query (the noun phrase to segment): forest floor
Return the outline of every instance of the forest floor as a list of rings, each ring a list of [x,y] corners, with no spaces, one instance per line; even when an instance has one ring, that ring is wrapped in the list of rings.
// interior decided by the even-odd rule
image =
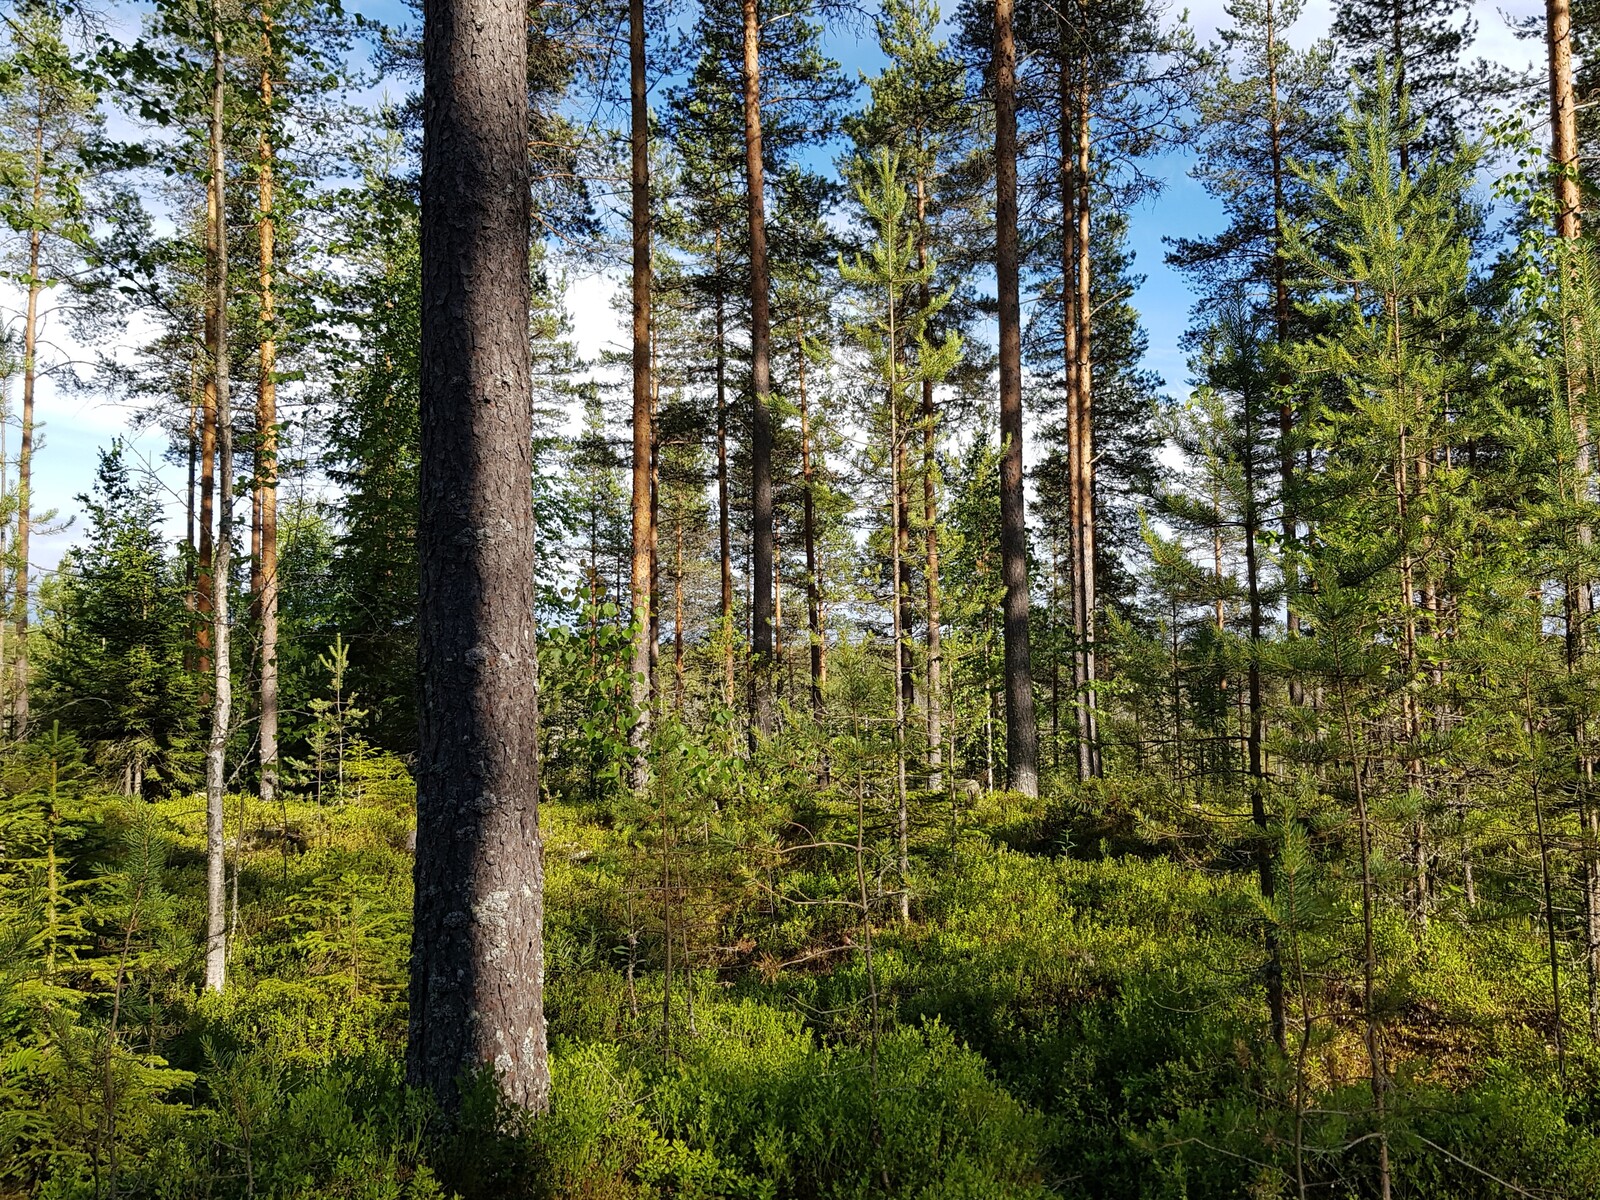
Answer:
[[[150,818],[163,845],[158,898],[116,956],[122,984],[85,949],[83,979],[62,971],[49,994],[12,996],[0,1138],[0,1182],[45,1196],[239,1196],[1126,1197],[1357,1196],[1375,1194],[1378,1133],[1388,1145],[1396,1196],[1600,1196],[1600,1059],[1585,1030],[1582,978],[1566,978],[1565,1084],[1555,1070],[1549,967],[1537,923],[1440,907],[1424,927],[1397,915],[1377,926],[1382,971],[1373,1007],[1388,1074],[1381,1122],[1373,1110],[1356,913],[1337,878],[1303,886],[1294,914],[1277,919],[1289,995],[1288,1054],[1275,1047],[1267,1023],[1263,904],[1247,860],[1189,860],[1180,823],[1154,827],[1113,797],[1058,799],[983,798],[966,811],[940,807],[916,836],[910,921],[899,921],[883,850],[886,815],[834,787],[738,822],[724,810],[662,822],[569,803],[546,804],[548,1016],[556,1097],[549,1117],[519,1124],[476,1097],[457,1131],[442,1134],[423,1099],[402,1085],[414,792],[402,767],[377,757],[352,767],[341,804],[232,802],[230,824],[250,831],[235,850],[236,935],[227,994],[196,1001],[186,953],[203,915],[202,810],[193,797],[159,804]],[[123,1050],[98,1054],[93,1013],[110,986],[118,991]],[[102,822],[130,826],[126,802],[104,800]],[[16,1004],[35,1014],[31,1032],[19,1032]],[[68,982],[92,999],[65,1000]]]

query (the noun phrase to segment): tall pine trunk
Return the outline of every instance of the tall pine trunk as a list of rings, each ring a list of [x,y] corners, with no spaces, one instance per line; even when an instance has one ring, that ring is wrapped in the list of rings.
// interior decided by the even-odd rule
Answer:
[[[205,988],[219,993],[225,988],[227,959],[224,814],[226,775],[226,750],[232,706],[228,585],[232,536],[232,445],[228,334],[229,273],[226,214],[224,132],[225,72],[223,21],[220,0],[214,0],[212,16],[213,72],[209,139],[208,254],[212,342],[210,347],[215,406],[217,471],[220,482],[218,533],[212,556],[212,634],[213,682],[210,726],[206,757],[207,863],[207,926]]]
[[[217,434],[217,397],[215,373],[207,370],[202,389],[200,440],[199,531],[195,585],[194,609],[198,617],[196,632],[197,665],[203,680],[213,671],[212,630],[214,590],[215,510]],[[205,305],[202,336],[206,355],[210,355],[216,342],[214,305],[208,300]]]
[[[1283,255],[1285,208],[1285,160],[1277,67],[1276,11],[1273,0],[1267,0],[1265,11],[1267,45],[1268,143],[1274,210],[1271,227],[1271,274],[1273,290],[1274,338],[1276,351],[1283,356],[1289,344],[1291,312],[1288,267]],[[1291,375],[1287,368],[1280,365],[1277,373],[1279,434],[1279,505],[1283,554],[1282,567],[1286,634],[1291,641],[1299,635],[1300,617],[1295,605],[1299,582],[1294,555],[1297,521],[1292,502],[1295,469],[1294,448],[1294,406],[1290,391]],[[1295,678],[1289,684],[1290,701],[1299,706],[1304,700],[1303,685]]]
[[[529,322],[530,187],[526,85],[527,10],[514,0],[430,0],[425,11],[421,247],[422,251],[418,826],[407,1067],[412,1084],[429,1088],[448,1110],[458,1107],[463,1073],[491,1070],[503,1101],[534,1112],[548,1108],[550,1083],[543,1003],[543,868],[538,820],[537,651],[535,638]]]
[[[1011,789],[1030,797],[1038,796],[1038,737],[1033,695],[1029,633],[1029,593],[1025,515],[1021,375],[1021,340],[1017,182],[1016,53],[1013,25],[1014,0],[994,0],[993,88],[996,122],[996,260],[999,330],[999,421],[1002,450],[1000,479],[1002,573],[1004,585],[1004,651],[1008,780]]]
[[[1076,409],[1077,431],[1076,443],[1079,534],[1077,573],[1083,624],[1083,706],[1089,775],[1101,776],[1096,684],[1097,664],[1095,649],[1097,601],[1097,563],[1095,541],[1095,474],[1091,337],[1093,322],[1091,236],[1091,175],[1090,104],[1086,62],[1076,93],[1077,162],[1076,167],[1077,208],[1076,212],[1077,292],[1076,312],[1078,321],[1076,386],[1078,394]]]
[[[743,26],[743,108],[748,221],[751,334],[752,605],[751,622],[750,715],[752,735],[766,736],[773,731],[773,557],[774,553],[771,413],[770,405],[770,302],[764,202],[764,174],[760,88],[760,26],[756,0],[742,0]]]
[[[685,675],[684,664],[685,628],[683,558],[684,542],[683,513],[680,508],[674,515],[675,552],[674,569],[674,632],[673,637],[674,661],[674,712],[681,714],[685,698]]]
[[[908,922],[910,917],[909,845],[909,821],[906,758],[906,721],[909,699],[905,682],[910,676],[906,639],[903,565],[904,459],[896,369],[898,358],[895,292],[892,284],[888,290],[888,403],[890,422],[891,577],[893,586],[890,602],[896,676],[893,737],[896,771],[896,835],[898,855],[898,908],[901,921]]]
[[[720,605],[723,647],[724,702],[731,710],[735,701],[733,593],[729,463],[727,442],[728,414],[726,379],[726,300],[723,276],[722,237],[719,225],[714,241],[715,287],[715,373]]]
[[[23,391],[18,469],[15,598],[16,645],[14,651],[11,708],[12,737],[22,740],[28,732],[30,675],[28,641],[30,586],[31,485],[37,367],[37,339],[42,281],[40,275],[43,231],[36,226],[28,235],[28,282],[23,335]],[[36,214],[42,205],[44,190],[44,145],[45,117],[42,95],[35,125],[32,187],[33,207]]]
[[[275,800],[278,778],[278,646],[279,600],[277,512],[277,462],[275,256],[274,150],[267,129],[273,102],[273,59],[271,18],[263,16],[263,61],[260,84],[264,123],[258,142],[258,237],[261,334],[256,418],[258,431],[256,466],[255,528],[257,581],[255,591],[260,641],[259,708],[259,796],[264,804]]]
[[[923,428],[922,465],[924,539],[924,576],[926,619],[926,735],[928,747],[928,790],[937,793],[943,785],[943,729],[941,699],[941,607],[937,499],[937,414],[935,406],[935,387],[932,379],[924,379],[921,386],[921,419]],[[919,269],[926,272],[929,261],[927,221],[927,183],[919,169],[916,181],[916,191]],[[924,312],[931,305],[931,286],[925,280],[920,289],[919,302]]]
[[[653,562],[652,451],[651,258],[650,184],[643,0],[629,0],[631,192],[632,284],[632,494],[631,595],[634,632],[631,691],[633,718],[629,739],[632,758],[629,782],[636,792],[645,787],[651,710]]]
[[[825,713],[824,694],[826,675],[825,641],[822,625],[820,568],[817,548],[815,502],[815,477],[806,374],[806,353],[803,323],[798,336],[798,391],[803,489],[802,494],[802,531],[806,569],[807,622],[809,647],[809,691],[813,714],[820,720]]]
[[[1581,232],[1580,165],[1572,58],[1572,26],[1569,0],[1546,0],[1553,177],[1556,203],[1555,230],[1565,253],[1577,253],[1576,240]],[[1591,1036],[1600,1037],[1600,816],[1593,791],[1593,761],[1588,752],[1586,723],[1581,716],[1575,721],[1574,737],[1577,742],[1584,873],[1585,956]],[[1585,655],[1587,626],[1592,615],[1592,581],[1580,572],[1565,580],[1568,668],[1575,673]],[[1570,370],[1567,375],[1567,408],[1573,440],[1577,448],[1575,472],[1579,498],[1586,502],[1592,492],[1590,439],[1585,395],[1581,382]],[[1581,340],[1585,333],[1570,318],[1566,319],[1567,359],[1582,361]],[[1578,540],[1585,553],[1592,542],[1592,529],[1585,523],[1578,528]],[[1569,267],[1563,263],[1564,283],[1572,278]]]
[[[1256,859],[1259,886],[1264,900],[1270,905],[1276,894],[1273,850],[1268,839],[1267,778],[1265,751],[1265,709],[1261,661],[1263,647],[1264,617],[1260,576],[1258,483],[1256,409],[1252,395],[1243,396],[1244,436],[1243,442],[1244,502],[1243,525],[1249,628],[1249,657],[1247,671],[1248,716],[1246,754],[1251,791],[1251,811],[1257,834]],[[1276,927],[1269,921],[1264,932],[1267,953],[1266,984],[1271,1034],[1280,1051],[1287,1053],[1287,1023],[1283,971]]]
[[[910,554],[909,471],[904,414],[897,412],[896,417],[902,433],[895,446],[896,462],[894,472],[896,492],[896,594],[898,598],[898,618],[902,634],[898,663],[901,695],[908,712],[916,706],[916,675],[910,641],[914,620],[910,582]]]
[[[1072,665],[1073,703],[1076,731],[1076,763],[1080,783],[1093,775],[1090,716],[1086,703],[1088,684],[1086,617],[1081,586],[1083,521],[1080,479],[1081,457],[1078,452],[1081,361],[1078,348],[1082,320],[1078,287],[1078,152],[1074,131],[1077,114],[1069,64],[1067,30],[1062,29],[1059,71],[1059,115],[1058,142],[1061,161],[1063,357],[1068,443],[1067,467],[1071,621],[1073,642]]]

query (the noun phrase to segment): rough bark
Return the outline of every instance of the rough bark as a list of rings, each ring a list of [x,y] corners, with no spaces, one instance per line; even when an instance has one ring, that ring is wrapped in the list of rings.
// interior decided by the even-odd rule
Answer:
[[[632,289],[632,498],[631,593],[634,626],[631,695],[634,717],[629,739],[632,756],[630,783],[636,792],[647,784],[647,748],[650,736],[652,659],[652,565],[653,561],[652,472],[651,238],[650,187],[643,0],[629,0]]]
[[[742,0],[743,26],[743,108],[748,225],[751,344],[752,435],[751,440],[752,498],[752,591],[750,689],[750,718],[752,735],[766,736],[773,731],[773,538],[772,430],[770,407],[770,295],[764,207],[764,174],[760,96],[760,26],[756,0]]]
[[[1004,584],[1004,646],[1008,776],[1011,789],[1031,797],[1038,795],[1037,730],[1032,686],[1023,464],[1021,372],[1021,341],[1017,183],[1016,52],[1013,24],[1013,0],[994,0],[993,90],[996,122],[996,260],[999,330],[999,402],[1002,454],[1000,478],[1002,575]]]
[[[424,135],[422,169],[422,255],[418,833],[407,1067],[412,1084],[429,1088],[448,1111],[458,1106],[463,1075],[489,1071],[504,1102],[536,1112],[548,1107],[550,1082],[543,1004],[542,855],[538,825],[537,666],[534,619],[528,252],[530,225],[525,7],[510,0],[428,0],[424,12]]]
[[[224,130],[225,70],[222,10],[218,1],[212,12],[213,73],[209,139],[208,252],[212,341],[210,351],[215,405],[217,470],[221,481],[218,533],[213,553],[212,640],[213,674],[209,738],[206,755],[207,854],[207,922],[205,988],[220,993],[226,985],[227,931],[224,821],[226,749],[232,706],[228,580],[232,537],[232,450],[228,334],[228,240],[226,219]]]

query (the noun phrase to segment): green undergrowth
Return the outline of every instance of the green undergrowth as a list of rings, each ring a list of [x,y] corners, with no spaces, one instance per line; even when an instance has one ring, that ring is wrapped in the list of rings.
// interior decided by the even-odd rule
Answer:
[[[402,770],[382,759],[358,764],[343,803],[230,801],[230,822],[250,831],[236,850],[239,903],[229,991],[198,999],[192,943],[202,915],[202,813],[194,797],[151,805],[85,797],[77,820],[106,863],[77,893],[79,935],[48,979],[14,970],[4,991],[0,1099],[0,1193],[54,1197],[718,1197],[789,1198],[1215,1197],[1372,1194],[1372,1102],[1355,1002],[1350,895],[1325,879],[1312,915],[1279,924],[1312,978],[1281,1054],[1265,1030],[1263,907],[1249,872],[1188,859],[1152,832],[1134,854],[1075,842],[1071,805],[989,797],[920,830],[909,924],[872,896],[867,926],[841,797],[809,796],[804,821],[722,824],[690,814],[679,827],[673,891],[660,887],[659,843],[624,814],[554,802],[546,806],[549,1001],[554,1109],[538,1121],[516,1120],[478,1099],[451,1128],[403,1080],[413,798]],[[1398,915],[1381,920],[1383,1024],[1394,1072],[1384,1123],[1400,1196],[1600,1196],[1600,1064],[1577,1022],[1568,1020],[1564,1085],[1551,1066],[1548,970],[1534,925],[1440,917],[1421,935]],[[160,855],[133,932],[112,846],[141,830]],[[1585,1002],[1575,973],[1564,997],[1576,1014]],[[108,1013],[116,1001],[120,1034],[106,1052]]]

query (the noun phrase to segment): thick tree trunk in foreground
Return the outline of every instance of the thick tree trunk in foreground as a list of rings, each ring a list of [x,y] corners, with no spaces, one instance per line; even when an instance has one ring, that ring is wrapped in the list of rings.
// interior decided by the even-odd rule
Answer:
[[[651,304],[651,228],[643,0],[629,0],[632,283],[632,508],[631,593],[634,627],[631,700],[635,716],[629,737],[632,756],[630,783],[636,792],[645,786],[650,728],[653,630],[652,595],[653,540],[652,475],[652,360],[650,340]]]
[[[213,6],[213,79],[209,142],[210,146],[208,248],[212,342],[210,348],[216,412],[217,471],[221,483],[218,534],[213,553],[212,644],[214,670],[210,730],[206,758],[207,860],[207,935],[205,965],[205,988],[220,993],[225,987],[227,961],[224,822],[226,750],[232,707],[228,581],[232,538],[232,450],[228,334],[228,250],[225,195],[224,122],[225,73],[221,3]]]
[[[1006,590],[1004,602],[1004,647],[1008,776],[1011,789],[1032,797],[1038,795],[1037,730],[1032,689],[1023,472],[1019,261],[1017,191],[1016,53],[1013,29],[1013,0],[994,0],[993,86],[996,115],[996,261],[999,322],[999,399],[1002,454],[1000,483],[1002,572]]]
[[[455,1109],[463,1074],[489,1070],[505,1102],[538,1112],[548,1107],[550,1083],[542,993],[542,860],[538,824],[536,651],[534,621],[528,250],[530,223],[525,7],[510,0],[429,0],[425,8],[422,194],[422,311],[419,664],[421,680],[415,918],[411,968],[408,1076]]]
[[[760,29],[756,0],[743,0],[743,106],[750,260],[752,430],[751,445],[752,493],[752,582],[750,710],[752,733],[764,736],[772,733],[774,722],[773,693],[773,492],[771,468],[772,434],[770,407],[770,320],[769,279],[764,211],[764,173],[760,100]]]

